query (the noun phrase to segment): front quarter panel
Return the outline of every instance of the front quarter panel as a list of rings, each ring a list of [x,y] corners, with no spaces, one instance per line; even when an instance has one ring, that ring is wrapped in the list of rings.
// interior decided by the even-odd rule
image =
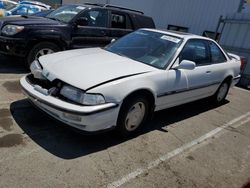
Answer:
[[[157,100],[157,94],[160,93],[163,87],[164,83],[166,83],[167,75],[166,71],[160,70],[158,71],[157,71],[146,73],[139,75],[133,76],[126,78],[107,83],[87,91],[89,93],[99,93],[103,94],[107,102],[111,102],[111,101],[118,104],[121,104],[125,98],[134,92],[141,90],[146,90],[150,92],[154,95],[155,101]]]

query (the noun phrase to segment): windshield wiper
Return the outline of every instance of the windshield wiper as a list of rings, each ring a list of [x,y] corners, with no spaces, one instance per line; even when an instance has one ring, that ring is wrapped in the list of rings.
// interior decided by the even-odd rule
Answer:
[[[128,57],[124,55],[125,54],[119,53],[114,53],[116,54],[123,57]]]
[[[21,17],[25,18],[29,18],[28,17],[27,15],[21,15]]]
[[[46,17],[46,18],[57,21],[62,22],[62,20],[55,18],[50,17]]]

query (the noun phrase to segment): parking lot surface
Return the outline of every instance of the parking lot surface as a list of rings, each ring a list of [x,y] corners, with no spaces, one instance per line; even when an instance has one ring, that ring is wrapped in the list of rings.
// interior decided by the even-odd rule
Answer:
[[[152,121],[148,122],[144,129],[135,136],[130,138],[121,138],[113,132],[97,135],[84,135],[55,120],[33,107],[21,92],[19,84],[19,78],[27,73],[20,60],[0,57],[0,187],[81,187],[188,187],[231,187],[240,188],[250,182],[250,91],[232,87],[225,104],[218,106],[209,103],[206,99],[162,111],[156,113]]]

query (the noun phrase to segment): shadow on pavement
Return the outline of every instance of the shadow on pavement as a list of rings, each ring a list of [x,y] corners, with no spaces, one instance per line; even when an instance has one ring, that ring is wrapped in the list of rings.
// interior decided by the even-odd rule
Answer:
[[[93,153],[98,152],[127,141],[128,140],[155,130],[163,131],[168,134],[167,130],[162,129],[169,125],[186,119],[216,108],[216,106],[207,101],[207,99],[172,108],[155,113],[153,120],[148,123],[145,127],[134,136],[129,138],[121,138],[113,131],[104,133],[97,135],[82,135],[79,131],[75,131],[64,124],[51,118],[31,105],[27,99],[26,99],[11,103],[11,112],[14,119],[18,125],[31,139],[41,147],[56,156],[65,159],[72,159],[84,156]],[[228,100],[223,105],[229,102]]]
[[[25,67],[24,60],[23,60],[20,58],[13,57],[9,57],[1,55],[0,56],[0,73],[5,74],[3,73],[7,74],[10,73],[21,74],[28,73],[28,69]]]

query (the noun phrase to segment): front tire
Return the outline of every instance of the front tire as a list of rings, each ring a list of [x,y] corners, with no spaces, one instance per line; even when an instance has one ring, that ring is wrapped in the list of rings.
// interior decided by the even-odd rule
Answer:
[[[124,136],[128,136],[131,135],[136,132],[140,129],[147,119],[149,112],[149,103],[145,97],[135,97],[134,99],[130,98],[126,100],[125,101],[121,108],[118,118],[117,129],[120,134]]]
[[[37,44],[30,50],[30,51],[27,57],[27,60],[26,64],[27,68],[29,68],[31,63],[35,60],[37,59],[41,56],[54,53],[60,51],[60,49],[56,44],[49,42],[41,42]]]

